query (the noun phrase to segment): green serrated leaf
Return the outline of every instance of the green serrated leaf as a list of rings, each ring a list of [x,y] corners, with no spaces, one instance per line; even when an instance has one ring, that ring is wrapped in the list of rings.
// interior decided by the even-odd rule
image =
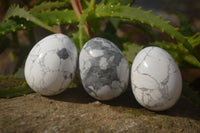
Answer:
[[[79,25],[78,24],[79,30],[78,32],[79,36],[79,49],[78,47],[79,50],[82,49],[83,46],[86,40],[84,40],[84,36],[85,32],[84,30],[86,21],[89,15],[90,14],[94,14],[94,10],[95,0],[91,0],[90,3],[89,7],[87,8],[89,9],[84,10],[81,15]]]
[[[117,4],[122,0],[102,0],[102,3],[106,5],[109,4]]]
[[[28,27],[32,27],[33,25],[33,23],[29,22],[28,22],[24,19],[14,18],[16,19],[9,19],[0,23],[0,36],[4,35],[8,33],[17,31],[18,30],[22,30],[27,28]]]
[[[8,76],[0,76],[1,77],[0,84],[0,98],[9,98],[18,96],[22,96],[27,94],[35,92],[26,84],[26,83],[24,78],[17,78],[12,76],[6,77]]]
[[[197,58],[200,62],[200,57],[197,52],[193,49],[191,45],[183,35],[179,32],[172,26],[163,20],[158,16],[156,16],[150,12],[141,10],[140,8],[135,8],[124,6],[108,4],[109,5],[100,4],[102,5],[98,5],[95,12],[97,17],[118,17],[118,18],[134,20],[138,21],[159,29],[163,32],[167,33],[169,35],[173,38],[176,39],[177,42],[182,44]]]
[[[33,14],[35,15],[33,16],[51,26],[52,25],[68,24],[73,23],[77,23],[79,22],[74,11],[70,10],[66,10],[62,11],[57,11],[45,12],[37,14]],[[0,23],[0,36],[3,35],[8,34],[6,33],[13,32],[18,30],[22,30],[30,28],[37,26],[38,25],[36,25],[30,21],[26,21],[26,19],[17,17],[13,18],[10,18],[7,20]]]
[[[79,22],[74,11],[72,10],[65,10],[61,11],[55,10],[56,11],[46,12],[41,13],[37,14],[34,14],[35,17],[41,20],[49,25],[55,25],[66,24],[77,23]]]
[[[109,4],[119,4],[120,3],[122,5],[126,5],[130,4],[130,5],[134,3],[136,1],[134,0],[103,0],[102,3],[106,4],[104,5]]]
[[[119,4],[124,5],[131,5],[136,1],[134,0],[121,0],[121,3]]]
[[[196,34],[189,38],[188,39],[189,42],[192,46],[194,48],[200,45],[200,32],[197,32]]]
[[[24,78],[24,68],[19,68],[15,74],[14,75],[15,78]]]
[[[26,21],[29,21],[39,26],[52,32],[53,32],[52,26],[51,28],[48,24],[47,24],[43,22],[37,18],[32,15],[24,9],[19,7],[20,6],[16,6],[14,5],[10,7],[7,12],[5,16],[4,21],[9,19],[10,17],[14,17],[18,16],[18,17],[26,19]]]
[[[87,22],[90,28],[93,32],[94,33],[95,33],[99,32],[100,26],[100,19],[96,18],[96,17],[93,11],[92,12],[88,12]]]
[[[107,32],[112,34],[116,34],[117,31],[120,24],[120,20],[121,22],[120,18],[109,18],[111,19],[107,22],[106,27],[107,28],[103,31],[107,33]]]
[[[79,30],[78,32],[79,44],[78,50],[79,48],[79,50],[82,49],[83,46],[86,41],[85,39],[84,41],[84,35],[86,35],[86,32],[84,31],[85,25],[86,20],[88,16],[88,11],[86,10],[87,11],[83,11],[82,16],[81,14],[80,21],[78,26]]]
[[[179,19],[180,23],[180,26],[179,31],[185,36],[191,36],[192,35],[192,31],[191,24],[188,17],[182,14],[178,14]]]
[[[11,87],[0,89],[0,98],[10,98],[14,97],[21,96],[35,92],[25,83],[23,85],[15,87]]]
[[[80,33],[79,32],[81,31],[77,31],[77,32],[73,34],[72,40],[75,44],[77,48],[79,53],[80,53],[81,50],[80,45]],[[89,36],[85,33],[87,32],[83,32],[82,35],[82,39],[83,43],[84,43],[89,40]]]
[[[121,20],[118,18],[110,18],[110,21],[114,27],[117,32],[118,26],[119,28],[120,22]]]
[[[191,66],[195,67],[200,68],[200,64],[197,59],[193,56],[188,54],[189,55],[184,56],[184,61],[191,65]]]
[[[42,3],[39,5],[34,6],[34,7],[29,10],[29,13],[34,14],[40,13],[47,10],[53,10],[59,8],[67,7],[69,5],[70,1],[69,0],[64,2],[55,1],[57,2],[52,2]]]
[[[124,50],[123,45],[127,40],[123,39],[124,38],[120,38],[116,35],[105,31],[103,32],[99,32],[97,35],[97,36],[108,39],[109,40],[115,44],[120,50],[123,50],[123,48]]]
[[[182,92],[184,96],[185,96],[200,108],[200,99],[199,95],[192,90],[192,88],[190,88],[188,84],[184,82],[183,84],[183,88]]]
[[[152,29],[150,25],[145,25],[137,21],[134,21],[126,19],[122,19],[121,22],[121,23],[125,23],[132,24],[134,26],[135,26],[142,31],[143,31],[153,39],[151,40],[160,41],[162,40],[161,37],[158,32],[157,32],[153,29]]]

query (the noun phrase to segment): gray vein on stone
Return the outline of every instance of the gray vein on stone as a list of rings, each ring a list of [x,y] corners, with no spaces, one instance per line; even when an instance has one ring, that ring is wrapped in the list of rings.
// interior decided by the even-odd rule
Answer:
[[[146,55],[145,56],[138,65],[135,70],[136,71],[137,71],[143,62],[145,60],[146,60],[147,57],[151,55],[148,54],[154,49],[152,48],[150,49],[148,49],[150,50],[146,52],[145,50]]]
[[[143,75],[145,75],[149,77],[155,81],[157,85],[158,84],[160,86],[158,90],[159,90],[162,95],[162,97],[168,100],[172,99],[169,96],[168,92],[168,88],[167,84],[169,80],[170,75],[169,70],[170,72],[170,64],[172,60],[169,57],[168,59],[169,61],[167,69],[168,67],[168,69],[166,78],[160,83],[153,77],[151,75],[144,73],[138,71],[140,70],[138,70],[142,62],[146,60],[146,59],[149,55],[149,54],[152,49],[150,49],[146,54],[146,55],[139,65],[138,64],[137,68],[134,70]],[[138,85],[134,85],[134,90],[137,89],[143,90],[142,91],[142,98],[143,104],[145,103],[144,100],[144,95],[147,97],[148,97],[148,104],[144,105],[148,107],[149,102],[153,99],[151,95],[148,94],[151,93],[151,91],[154,91],[147,88],[142,88],[144,87],[140,88],[136,86]],[[154,108],[159,106],[161,106],[159,105],[163,103],[158,103],[152,106],[149,106],[149,108],[153,108],[152,107]],[[148,92],[150,92],[146,94],[143,94],[147,91]],[[177,72],[177,70],[174,71]]]

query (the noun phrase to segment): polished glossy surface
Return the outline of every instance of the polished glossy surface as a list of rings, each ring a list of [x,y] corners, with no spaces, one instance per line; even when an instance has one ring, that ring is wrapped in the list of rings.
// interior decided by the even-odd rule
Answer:
[[[77,65],[77,58],[78,60],[77,50],[72,40],[65,35],[61,34],[55,34],[48,36],[43,39],[40,41],[33,47],[28,56],[25,65],[25,77],[28,84],[33,90],[44,95],[55,95],[60,93],[64,91],[70,84],[75,74],[76,69]]]
[[[82,49],[79,58],[79,65],[80,75],[82,82],[83,85],[87,93],[93,97],[99,100],[109,100],[118,96],[126,90],[128,84],[129,78],[129,67],[127,62],[121,51],[111,42],[105,39],[101,38],[93,38],[86,43]]]
[[[180,71],[177,65],[172,57],[164,50],[160,48],[156,47],[147,47],[139,52],[135,58],[133,64],[132,63],[131,76],[131,83],[133,92],[136,99],[141,105],[151,110],[159,111],[168,109],[172,107],[177,101],[179,98],[181,94],[182,86],[182,79]]]

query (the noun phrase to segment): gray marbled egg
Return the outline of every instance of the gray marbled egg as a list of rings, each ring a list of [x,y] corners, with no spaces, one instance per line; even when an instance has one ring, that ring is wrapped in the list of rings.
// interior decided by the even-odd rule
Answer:
[[[114,98],[118,96],[125,91],[128,85],[129,79],[129,67],[127,62],[124,56],[120,50],[110,41],[102,38],[94,38],[86,42],[80,53],[79,60],[79,68],[81,80],[84,87],[84,88],[89,95],[99,100],[109,100]]]

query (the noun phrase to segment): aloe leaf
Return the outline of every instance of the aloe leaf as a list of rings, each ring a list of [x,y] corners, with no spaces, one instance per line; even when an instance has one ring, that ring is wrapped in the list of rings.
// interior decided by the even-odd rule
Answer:
[[[192,46],[194,48],[200,45],[200,32],[197,32],[196,34],[189,38],[188,39],[189,42]]]
[[[119,49],[123,51],[124,49],[124,43],[128,41],[127,40],[119,37],[115,34],[114,35],[111,31],[111,33],[109,32],[103,31],[105,32],[99,32],[97,35],[97,36],[108,39],[109,40],[115,44]]]
[[[25,83],[23,85],[15,87],[12,87],[0,89],[0,98],[10,98],[14,97],[21,96],[35,92]]]
[[[84,40],[84,36],[85,32],[84,30],[86,21],[89,16],[89,14],[93,14],[94,12],[94,10],[95,0],[91,0],[89,5],[88,9],[84,10],[81,15],[79,25],[78,24],[79,30],[78,32],[79,36],[79,50],[82,48],[86,40]]]
[[[84,30],[85,26],[85,23],[88,16],[88,11],[86,10],[84,11],[83,11],[81,16],[80,19],[79,26],[78,24],[79,29],[78,33],[79,43],[79,49],[78,47],[79,50],[82,49],[83,46],[86,40],[84,40],[84,34],[86,34]]]
[[[198,107],[200,108],[200,98],[198,94],[194,91],[193,92],[192,88],[190,88],[188,84],[184,82],[183,85],[183,90],[182,91],[184,92],[182,92],[184,96],[185,96],[190,100]]]
[[[4,35],[8,33],[18,31],[16,30],[21,30],[25,29],[29,27],[32,27],[34,24],[30,22],[28,22],[24,19],[20,19],[18,18],[17,20],[17,17],[14,21],[14,19],[9,19],[0,23],[0,36]]]
[[[77,48],[79,53],[80,53],[81,49],[80,44],[80,31],[75,32],[77,33],[73,33],[73,35],[72,39],[75,44]],[[81,34],[83,35],[81,35],[82,37],[81,36],[82,42],[84,44],[88,39],[89,41],[89,36],[86,34],[87,33],[83,31]],[[83,45],[82,45],[82,46],[83,46]]]
[[[139,22],[144,23],[153,27],[160,29],[161,31],[166,33],[176,40],[179,43],[183,44],[200,62],[200,57],[197,53],[192,47],[185,37],[172,26],[167,22],[163,20],[162,20],[160,16],[157,16],[151,13],[151,11],[144,11],[139,8],[134,8],[126,6],[114,5],[110,4],[106,5],[103,4],[99,5],[98,5],[95,12],[97,17],[101,18],[104,17],[117,17],[123,19],[127,19],[139,21]]]
[[[18,17],[26,19],[26,21],[29,21],[39,26],[52,32],[53,32],[53,31],[52,27],[51,27],[37,18],[35,17],[24,9],[19,7],[20,6],[16,6],[14,5],[10,7],[7,12],[5,16],[4,21],[10,18],[10,17],[14,17],[18,16]]]
[[[134,3],[136,1],[134,0],[103,0],[102,3],[106,4],[104,5],[109,4],[119,4],[120,3],[122,5],[126,5],[130,4],[130,5]]]
[[[73,23],[77,23],[79,22],[74,11],[70,10],[66,10],[62,11],[55,10],[55,11],[39,13],[40,14],[34,14],[34,18],[35,17],[39,19],[47,24],[51,26],[52,25],[68,24]],[[14,32],[18,30],[22,30],[37,26],[38,25],[36,25],[30,21],[26,21],[26,19],[17,17],[13,18],[10,18],[7,20],[0,23],[0,36],[6,34],[10,32]]]
[[[192,27],[188,17],[182,14],[177,13],[177,15],[179,19],[180,26],[179,31],[185,36],[191,36],[192,34],[192,28],[190,27]]]
[[[57,2],[52,2],[42,3],[39,5],[37,5],[30,9],[29,11],[31,14],[35,14],[40,13],[46,10],[52,10],[60,8],[67,7],[69,5],[70,1],[68,0],[64,2],[55,1]]]
[[[22,96],[27,94],[35,92],[27,85],[27,83],[26,83],[24,78],[19,78],[11,76],[7,77],[8,76],[0,76],[0,98],[9,98],[18,96]]]
[[[61,11],[55,10],[56,11],[46,12],[41,13],[37,14],[34,14],[35,17],[41,20],[49,25],[55,25],[66,24],[77,23],[79,22],[74,11],[72,10],[65,10]]]
[[[200,68],[200,64],[197,59],[193,56],[188,54],[189,55],[184,56],[184,61],[193,66],[194,67]]]

